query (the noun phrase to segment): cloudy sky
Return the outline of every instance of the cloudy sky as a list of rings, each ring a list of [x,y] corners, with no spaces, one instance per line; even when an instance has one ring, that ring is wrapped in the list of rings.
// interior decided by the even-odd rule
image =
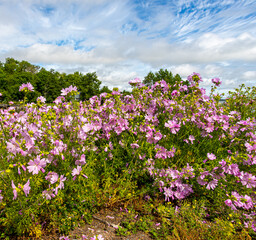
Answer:
[[[226,92],[233,89],[243,83],[247,86],[256,85],[256,0],[250,0],[0,0],[0,61],[5,63],[5,58],[12,57],[18,60],[25,60],[48,69],[52,68],[60,72],[72,73],[78,71],[83,73],[96,72],[98,77],[102,82],[102,86],[117,87],[121,90],[129,88],[128,81],[136,77],[144,78],[149,71],[155,72],[163,68],[179,74],[185,79],[193,72],[199,72],[205,81],[200,86],[209,90],[211,79],[218,76],[223,82],[220,92]]]

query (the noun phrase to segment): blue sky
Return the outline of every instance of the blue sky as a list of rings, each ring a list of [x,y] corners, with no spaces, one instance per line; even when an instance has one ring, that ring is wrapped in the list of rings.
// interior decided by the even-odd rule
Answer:
[[[149,71],[155,72],[162,68],[180,74],[184,79],[194,72],[200,73],[205,81],[200,85],[209,91],[212,78],[219,77],[223,82],[220,92],[226,92],[233,89],[243,83],[247,86],[255,85],[256,81],[256,0],[250,0],[110,0],[0,0],[0,61],[4,62],[6,57],[12,57],[18,60],[25,60],[48,69],[52,68],[61,72],[71,73],[78,71],[83,73],[96,72],[98,77],[102,82],[102,86],[117,87],[121,90],[129,88],[128,81],[136,77],[144,78]]]

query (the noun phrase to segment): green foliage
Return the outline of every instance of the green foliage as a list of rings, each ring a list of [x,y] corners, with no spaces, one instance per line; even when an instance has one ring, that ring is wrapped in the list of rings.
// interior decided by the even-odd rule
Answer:
[[[28,102],[36,102],[37,97],[41,96],[45,97],[47,103],[52,103],[60,94],[62,89],[69,87],[71,85],[75,86],[78,88],[80,95],[80,100],[85,100],[104,91],[108,93],[111,92],[106,86],[101,91],[100,88],[101,83],[98,79],[96,73],[90,73],[84,74],[77,72],[68,75],[64,73],[62,74],[52,69],[48,70],[39,67],[31,64],[25,61],[20,62],[12,58],[7,58],[5,62],[0,64],[0,92],[3,96],[1,98],[2,102],[8,103],[10,101],[18,102],[24,98],[24,94],[19,91],[19,87],[24,83],[30,82],[34,88],[34,92],[30,92],[26,97]]]
[[[101,81],[99,81],[95,72],[91,73],[88,73],[84,75],[81,75],[80,73],[80,78],[76,86],[80,91],[80,100],[84,101],[84,100],[88,99],[93,96],[98,95],[100,92],[100,87]]]
[[[137,211],[131,208],[124,218],[116,232],[119,236],[128,236],[132,234],[136,234],[138,231],[142,231],[151,235],[152,239],[189,239],[193,240],[198,239],[206,240],[211,239],[213,240],[218,239],[220,240],[225,239],[229,240],[238,239],[251,239],[248,233],[241,228],[241,222],[238,218],[236,221],[230,222],[229,215],[222,214],[222,215],[212,221],[208,221],[208,213],[206,203],[202,201],[198,202],[196,200],[192,202],[186,201],[178,208],[170,203],[160,204],[155,203],[154,211],[152,206],[152,201],[139,203],[146,208],[147,207],[152,209],[154,213],[145,214],[144,210]],[[240,229],[240,231],[236,231],[235,229]]]
[[[100,90],[100,93],[105,93],[103,92],[107,93],[111,93],[112,92],[107,86],[103,86]]]
[[[52,70],[48,71],[43,68],[36,74],[35,88],[39,93],[47,99],[47,102],[53,102],[60,94],[62,88],[61,83],[62,82],[58,81],[59,77],[59,73]]]
[[[123,96],[130,95],[132,93],[126,90],[123,90],[122,93]]]
[[[237,88],[232,92],[230,91],[228,96],[224,105],[225,106],[227,111],[236,111],[240,113],[241,113],[241,119],[247,119],[248,117],[252,118],[255,117],[256,111],[256,88],[255,86],[251,87],[247,87],[243,84]]]
[[[150,87],[151,86],[157,82],[163,80],[165,81],[172,86],[181,82],[182,80],[181,78],[177,73],[174,77],[171,71],[160,69],[159,71],[155,73],[149,72],[147,76],[144,78],[143,82],[146,86]]]
[[[176,208],[171,205],[162,205],[158,208],[158,212],[162,219],[161,229],[155,234],[156,239],[192,239],[190,240],[198,239],[202,239],[206,240],[210,239],[214,240],[229,239],[251,239],[249,235],[244,231],[239,232],[235,231],[235,227],[234,223],[230,222],[229,218],[223,213],[219,218],[214,219],[214,221],[208,221],[207,218],[208,215],[206,205],[203,201],[200,202],[194,201],[192,203],[184,201],[180,208]]]

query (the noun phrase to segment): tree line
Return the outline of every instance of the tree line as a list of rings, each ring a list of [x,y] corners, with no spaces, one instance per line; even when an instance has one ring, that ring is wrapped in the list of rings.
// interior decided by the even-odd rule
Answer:
[[[45,68],[34,65],[26,61],[19,61],[12,58],[6,58],[4,63],[0,62],[0,84],[1,102],[7,103],[10,101],[17,101],[22,100],[24,96],[22,92],[19,92],[19,87],[24,83],[30,82],[34,86],[34,91],[27,96],[29,102],[35,102],[38,96],[44,96],[48,103],[52,102],[61,94],[61,89],[69,87],[71,85],[76,86],[80,94],[79,99],[83,101],[95,95],[105,92],[109,93],[112,91],[106,86],[100,87],[101,83],[95,72],[83,74],[79,72],[75,72],[71,74],[60,73],[52,69],[46,70]],[[156,81],[164,80],[172,85],[183,80],[181,78],[178,74],[174,76],[171,72],[166,69],[161,69],[155,73],[149,72],[147,76],[144,78],[143,83],[147,86],[152,86]],[[123,94],[129,94],[129,91],[124,90]]]

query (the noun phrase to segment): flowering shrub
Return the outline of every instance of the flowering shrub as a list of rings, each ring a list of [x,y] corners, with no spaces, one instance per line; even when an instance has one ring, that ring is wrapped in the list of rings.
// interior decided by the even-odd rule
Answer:
[[[256,197],[255,193],[256,183],[256,122],[253,115],[243,115],[237,110],[229,111],[229,105],[220,106],[215,98],[211,99],[198,85],[202,80],[199,74],[188,76],[189,86],[179,83],[171,87],[164,81],[157,82],[150,88],[141,85],[138,78],[130,82],[134,87],[131,95],[124,96],[118,91],[93,97],[85,102],[66,101],[65,97],[74,95],[78,90],[72,86],[62,90],[62,96],[58,97],[52,105],[46,105],[43,97],[38,98],[37,103],[27,104],[25,111],[15,112],[13,107],[1,111],[0,126],[1,151],[0,158],[1,165],[0,174],[0,230],[6,234],[40,236],[42,230],[51,227],[66,235],[80,220],[87,220],[94,208],[105,204],[110,205],[120,202],[124,202],[143,194],[152,198],[159,196],[166,201],[170,201],[179,206],[183,200],[198,199],[206,203],[209,218],[214,219],[218,213],[228,214],[235,212],[244,226],[255,231],[256,222],[254,218]],[[212,81],[217,85],[221,82],[216,80]],[[30,85],[25,86],[31,91]]]
[[[225,110],[228,112],[236,111],[240,113],[242,119],[246,119],[250,117],[255,116],[256,106],[256,88],[255,86],[251,87],[247,87],[243,84],[239,87],[241,88],[236,88],[234,92],[230,92],[225,104]]]

